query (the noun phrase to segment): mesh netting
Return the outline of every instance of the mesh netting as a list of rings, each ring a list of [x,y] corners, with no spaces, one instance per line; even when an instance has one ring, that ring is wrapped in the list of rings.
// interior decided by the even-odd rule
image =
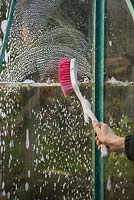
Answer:
[[[32,79],[37,82],[42,82],[51,79],[57,82],[58,70],[58,65],[59,59],[64,58],[76,58],[78,66],[78,76],[81,81],[86,77],[90,78],[90,69],[89,65],[90,59],[90,52],[91,46],[87,39],[87,34],[88,30],[82,32],[81,30],[82,23],[85,23],[84,26],[88,26],[81,15],[77,20],[76,14],[81,8],[78,2],[74,9],[72,4],[71,6],[71,1],[55,0],[21,0],[16,3],[15,13],[12,26],[7,50],[9,53],[8,61],[4,62],[5,68],[0,77],[0,81],[23,81],[26,79]],[[76,8],[77,4],[79,8]]]

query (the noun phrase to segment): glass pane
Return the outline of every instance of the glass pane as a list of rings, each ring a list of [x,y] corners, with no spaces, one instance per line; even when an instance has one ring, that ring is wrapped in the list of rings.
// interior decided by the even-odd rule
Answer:
[[[0,122],[1,126],[0,130],[1,140],[0,138],[1,150],[0,158],[1,172],[1,195],[8,199],[70,199],[92,199],[93,187],[92,164],[92,135],[89,127],[84,123],[82,110],[77,99],[73,96],[69,98],[65,99],[61,93],[60,87],[49,88],[51,87],[42,88],[26,87],[9,88],[3,87],[0,91],[0,113],[1,117]],[[83,87],[82,91],[89,97],[89,88],[85,89]]]
[[[116,1],[114,0],[113,1],[107,0],[106,21],[106,58],[105,79],[107,80],[113,78],[120,81],[134,81],[133,71],[134,67],[134,61],[133,57],[134,53],[134,36],[133,38],[134,32],[134,22],[132,17],[127,6],[126,2],[121,0]]]
[[[134,133],[134,108],[133,104],[134,100],[134,85],[133,87],[134,76],[133,72],[134,66],[134,61],[133,57],[134,53],[134,22],[127,6],[126,1],[117,0],[119,1],[112,0],[114,1],[107,0],[106,26],[106,65],[105,70],[106,74],[105,78],[106,82],[105,93],[105,121],[110,124],[113,129],[117,135],[125,136],[128,134]],[[126,158],[124,154],[115,153],[111,153],[109,159],[105,163],[105,199],[109,200],[118,199],[124,200],[129,199],[133,199],[133,181],[134,177],[133,168],[133,164]]]
[[[75,95],[65,98],[62,93],[58,83],[58,63],[60,58],[76,58],[78,66],[78,78],[80,82],[84,82],[80,88],[82,92],[87,98],[91,99],[92,95],[92,88],[87,84],[91,79],[91,69],[93,57],[93,14],[94,12],[93,7],[94,1],[90,0],[73,0],[55,0],[51,1],[47,0],[22,0],[17,2],[8,44],[6,50],[3,62],[3,67],[5,67],[0,76],[0,137],[0,148],[1,152],[0,157],[0,181],[1,189],[0,194],[3,199],[10,199],[21,200],[25,199],[40,200],[74,200],[86,200],[93,199],[93,181],[92,137],[91,126],[84,123],[84,118],[82,109],[80,103]],[[5,4],[1,9],[3,12],[7,11]],[[0,22],[8,18],[4,15]],[[1,29],[2,39],[4,34]]]
[[[15,10],[15,15],[12,26],[10,36],[3,63],[3,67],[6,68],[0,77],[0,81],[23,81],[27,79],[31,79],[37,82],[45,82],[50,78],[53,82],[57,81],[57,70],[58,62],[60,58],[76,58],[78,65],[79,79],[81,76],[81,80],[87,79],[90,79],[90,68],[89,66],[91,62],[92,53],[92,40],[93,34],[92,21],[93,17],[92,15],[93,11],[92,9],[93,5],[92,0],[85,1],[81,0],[77,1],[65,0],[55,0],[51,1],[47,0],[38,0],[30,1],[26,0],[22,0],[17,2]]]

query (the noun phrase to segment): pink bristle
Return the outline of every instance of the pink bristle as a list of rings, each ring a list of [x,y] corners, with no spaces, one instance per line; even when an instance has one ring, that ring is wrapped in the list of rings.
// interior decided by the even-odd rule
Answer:
[[[58,76],[62,91],[65,97],[66,96],[67,96],[73,92],[73,89],[71,81],[70,72],[70,60],[68,59],[61,59],[59,62],[59,72]]]

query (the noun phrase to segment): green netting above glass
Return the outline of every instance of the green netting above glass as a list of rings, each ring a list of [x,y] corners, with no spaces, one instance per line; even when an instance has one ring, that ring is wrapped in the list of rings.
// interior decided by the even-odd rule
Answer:
[[[86,1],[78,0],[80,1],[62,0],[22,0],[16,2],[15,11],[8,44],[6,49],[5,56],[3,62],[3,66],[5,69],[2,73],[0,77],[0,81],[23,81],[27,79],[31,79],[37,82],[43,82],[49,79],[57,82],[58,61],[62,58],[76,58],[78,66],[78,75],[81,81],[85,79],[91,79],[90,68],[91,62],[91,58],[92,46],[90,25],[91,17],[90,17],[92,13],[88,12],[92,10],[92,1]],[[8,13],[8,5],[6,8],[6,1],[2,1],[1,9]],[[3,13],[1,23],[5,27],[4,23],[8,19]],[[3,38],[4,32],[1,30],[1,34]]]

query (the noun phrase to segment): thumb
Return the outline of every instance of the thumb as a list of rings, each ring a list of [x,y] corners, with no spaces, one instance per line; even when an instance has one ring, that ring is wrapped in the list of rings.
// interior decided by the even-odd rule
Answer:
[[[99,138],[100,133],[101,135],[100,123],[95,121],[92,121],[92,124],[93,128]]]

